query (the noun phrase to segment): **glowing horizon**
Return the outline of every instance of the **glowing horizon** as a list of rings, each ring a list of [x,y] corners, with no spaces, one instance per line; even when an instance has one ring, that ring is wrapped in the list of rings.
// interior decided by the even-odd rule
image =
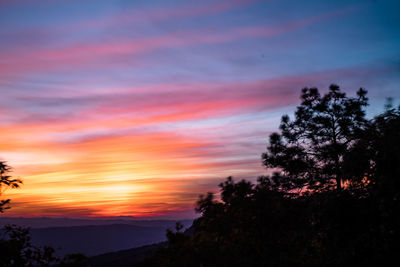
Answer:
[[[399,84],[400,78],[399,58],[400,37],[397,30],[400,24],[396,11],[400,6],[396,1],[338,1],[328,4],[319,2],[234,0],[228,1],[146,1],[142,3],[131,1],[0,0],[0,90],[2,94],[0,101],[0,158],[13,167],[13,175],[22,178],[24,183],[21,189],[6,191],[2,198],[11,198],[13,207],[1,216],[122,216],[180,218],[193,217],[193,206],[199,195],[210,191],[217,192],[217,185],[227,177],[254,179],[267,172],[262,166],[260,156],[266,146],[269,133],[277,131],[281,115],[292,112],[298,103],[301,88],[315,86],[324,91],[332,83],[336,83],[351,96],[361,86],[368,90],[371,105],[368,110],[370,116],[382,110],[385,97],[393,97],[396,102],[400,96]]]

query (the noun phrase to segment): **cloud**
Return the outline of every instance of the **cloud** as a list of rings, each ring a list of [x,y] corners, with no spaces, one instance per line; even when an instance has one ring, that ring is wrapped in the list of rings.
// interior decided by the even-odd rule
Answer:
[[[21,75],[33,73],[61,71],[70,71],[80,69],[98,69],[110,67],[114,64],[112,59],[117,59],[117,63],[120,58],[127,57],[142,56],[159,50],[172,49],[213,44],[221,44],[236,41],[241,39],[267,37],[288,33],[309,25],[338,16],[345,14],[356,8],[353,6],[313,16],[296,21],[287,23],[271,28],[261,26],[243,27],[233,28],[219,32],[201,29],[163,34],[147,37],[130,39],[114,37],[112,41],[104,41],[79,43],[53,49],[45,48],[44,49],[36,48],[33,50],[29,48],[22,51],[15,50],[0,52],[3,62],[8,63],[0,66],[0,76]],[[131,62],[131,68],[135,63]],[[138,67],[144,66],[139,64]]]
[[[64,1],[59,5],[39,1],[48,13],[40,10],[30,1],[0,1],[6,7],[1,16],[5,26],[0,31],[0,38],[5,40],[0,46],[0,132],[0,156],[14,166],[14,174],[24,179],[22,190],[8,190],[5,195],[15,201],[15,208],[10,211],[13,215],[80,215],[96,216],[119,215],[150,216],[189,216],[199,193],[218,192],[217,184],[227,176],[253,179],[267,172],[261,164],[260,155],[265,149],[268,135],[277,129],[282,113],[291,113],[298,102],[301,87],[319,87],[322,91],[332,83],[339,83],[350,95],[360,87],[364,87],[380,100],[388,92],[397,97],[399,65],[384,61],[394,58],[390,48],[396,44],[380,37],[389,35],[388,28],[369,27],[357,11],[376,13],[367,6],[334,4],[305,11],[302,3],[291,7],[296,14],[291,14],[277,1],[268,4],[252,1],[192,2],[166,8],[164,3],[143,3],[140,7],[129,5],[126,10],[109,1],[90,1],[80,6],[78,14],[71,12],[74,3]],[[351,48],[331,33],[332,23],[342,39],[351,32]],[[362,35],[381,40],[383,46],[374,43],[364,46]],[[19,11],[32,8],[30,14]]]

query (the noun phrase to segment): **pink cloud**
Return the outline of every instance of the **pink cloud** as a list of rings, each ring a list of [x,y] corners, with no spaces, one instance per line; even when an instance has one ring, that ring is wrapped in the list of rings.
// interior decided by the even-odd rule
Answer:
[[[217,83],[213,82],[157,85],[147,87],[115,88],[109,88],[109,93],[91,95],[82,90],[74,94],[66,93],[61,93],[56,97],[45,96],[39,94],[22,96],[17,98],[25,104],[34,103],[46,108],[50,111],[54,108],[59,109],[65,106],[66,110],[73,108],[75,116],[71,116],[71,112],[52,116],[30,113],[24,109],[3,107],[2,116],[4,120],[12,115],[13,120],[9,121],[1,127],[5,131],[25,132],[27,128],[32,132],[47,129],[54,131],[76,131],[100,128],[105,125],[109,128],[122,129],[128,127],[141,127],[157,124],[195,120],[268,110],[297,103],[300,88],[304,86],[320,86],[346,79],[355,79],[364,80],[368,77],[391,73],[397,70],[387,66],[379,68],[360,68],[342,69],[303,75],[285,76],[271,79],[242,82]],[[9,125],[15,126],[8,130]],[[15,114],[21,115],[15,119]]]
[[[186,32],[175,33],[164,35],[133,40],[121,40],[105,43],[79,44],[67,47],[55,49],[38,50],[28,52],[14,51],[0,52],[1,60],[7,64],[0,65],[0,72],[2,76],[13,75],[22,75],[25,73],[46,72],[53,72],[59,70],[74,70],[84,68],[95,68],[110,67],[111,62],[107,60],[115,57],[141,55],[159,50],[173,48],[173,49],[208,44],[216,44],[225,43],[247,38],[252,38],[267,37],[290,32],[323,20],[326,20],[336,16],[342,15],[358,7],[352,6],[347,8],[333,11],[292,22],[273,28],[255,27],[235,28],[222,33],[217,33],[208,31]],[[142,64],[137,67],[143,67]]]

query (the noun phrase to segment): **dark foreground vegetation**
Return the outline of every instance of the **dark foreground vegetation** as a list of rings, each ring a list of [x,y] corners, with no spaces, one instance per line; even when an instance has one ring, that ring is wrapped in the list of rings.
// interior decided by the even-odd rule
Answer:
[[[210,193],[200,197],[195,208],[201,215],[188,230],[183,231],[179,223],[174,231],[167,231],[168,243],[145,249],[147,258],[139,263],[129,262],[135,266],[397,266],[398,262],[396,256],[400,222],[399,218],[400,162],[400,107],[396,108],[388,104],[385,111],[371,120],[366,119],[365,110],[367,104],[366,91],[360,89],[354,98],[348,97],[333,84],[326,95],[321,96],[316,88],[304,88],[301,95],[302,103],[298,106],[293,120],[283,115],[279,133],[272,134],[266,152],[262,156],[263,164],[271,171],[272,175],[259,177],[256,184],[243,180],[235,183],[231,177],[220,185],[220,198],[216,198]],[[0,241],[0,266],[46,266],[51,259],[47,257],[50,248],[41,248],[37,253],[43,261],[33,259],[31,265],[24,246],[10,234],[11,239]],[[82,256],[76,255],[57,262],[62,266],[89,266],[89,261]],[[21,265],[12,265],[21,260]]]

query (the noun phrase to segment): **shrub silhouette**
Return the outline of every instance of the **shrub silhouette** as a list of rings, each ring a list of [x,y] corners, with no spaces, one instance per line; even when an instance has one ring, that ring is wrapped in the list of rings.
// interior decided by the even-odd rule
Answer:
[[[57,259],[54,255],[54,249],[47,246],[43,247],[39,247],[35,246],[31,243],[31,239],[28,228],[18,226],[14,225],[8,225],[4,228],[8,238],[4,240],[0,240],[0,266],[10,266],[17,267],[32,266],[36,266],[45,267],[55,263]]]

